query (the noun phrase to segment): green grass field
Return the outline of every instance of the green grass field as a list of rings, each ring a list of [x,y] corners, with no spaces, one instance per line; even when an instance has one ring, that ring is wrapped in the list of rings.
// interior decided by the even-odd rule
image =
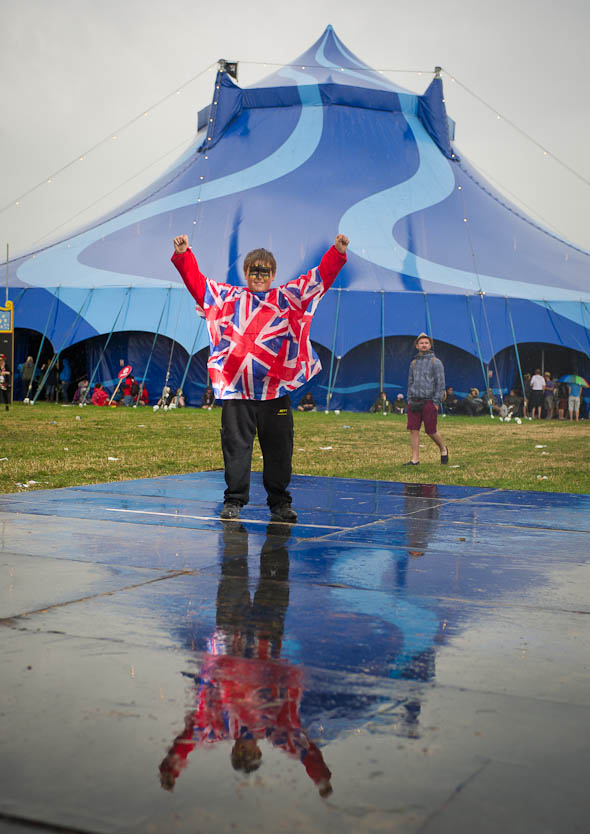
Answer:
[[[450,466],[441,467],[437,447],[424,435],[420,467],[402,467],[409,458],[409,439],[403,416],[346,413],[295,413],[294,473],[352,478],[494,487],[555,492],[590,493],[590,422],[526,421],[521,425],[500,423],[498,419],[454,417],[440,418],[439,428],[450,449]],[[219,436],[220,410],[185,409],[168,412],[153,412],[152,408],[108,408],[63,406],[38,403],[33,407],[17,403],[7,412],[1,411],[0,466],[0,492],[5,493],[177,474],[223,467]],[[255,444],[252,469],[261,470],[260,448]],[[36,481],[27,487],[18,485]]]

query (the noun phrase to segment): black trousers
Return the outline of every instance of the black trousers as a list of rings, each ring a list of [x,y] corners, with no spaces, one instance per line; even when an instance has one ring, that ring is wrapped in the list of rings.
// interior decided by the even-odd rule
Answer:
[[[270,508],[291,504],[291,496],[287,489],[292,473],[293,437],[293,420],[289,395],[272,400],[224,400],[222,406],[221,429],[221,441],[225,467],[225,478],[227,486],[224,495],[225,502],[235,503],[242,506],[248,503],[253,442],[257,432],[263,458],[263,483],[267,493],[267,502]]]
[[[216,621],[217,627],[232,635],[240,634],[240,642],[228,649],[228,653],[254,657],[257,639],[264,638],[269,639],[272,657],[280,657],[286,614],[289,602],[289,557],[287,546],[291,531],[290,525],[271,523],[267,526],[266,537],[260,555],[260,571],[257,589],[252,600],[249,586],[248,565],[248,533],[241,524],[224,524],[222,532],[224,549],[217,598]]]

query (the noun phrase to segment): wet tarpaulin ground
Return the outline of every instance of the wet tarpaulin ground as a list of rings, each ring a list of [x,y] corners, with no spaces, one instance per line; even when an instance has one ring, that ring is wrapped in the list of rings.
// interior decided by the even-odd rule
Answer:
[[[0,562],[0,832],[303,832],[532,833],[588,832],[590,752],[590,496],[304,477],[293,478],[292,491],[301,522],[294,526],[269,524],[260,477],[254,474],[252,500],[239,523],[218,521],[224,475],[207,473],[2,496],[0,502],[1,557]]]

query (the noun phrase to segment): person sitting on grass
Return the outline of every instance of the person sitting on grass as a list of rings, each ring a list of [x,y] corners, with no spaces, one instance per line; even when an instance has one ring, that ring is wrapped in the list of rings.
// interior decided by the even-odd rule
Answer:
[[[391,403],[387,398],[386,392],[381,391],[375,401],[370,408],[370,413],[376,413],[389,414],[393,413],[393,407]]]
[[[395,400],[393,404],[393,413],[400,414],[405,414],[407,409],[406,402],[403,393],[398,393]]]
[[[509,394],[504,399],[503,405],[501,407],[500,415],[503,417],[513,417],[522,416],[523,399],[516,393],[515,389],[511,389]]]
[[[138,389],[137,393],[134,398],[134,404],[141,406],[147,406],[149,403],[149,394],[145,383],[142,385],[136,382]]]
[[[316,411],[316,405],[311,392],[306,392],[301,399],[297,407],[297,410],[303,412]]]
[[[253,441],[257,432],[263,458],[263,480],[272,521],[294,523],[298,520],[288,488],[292,473],[293,423],[289,394],[307,382],[321,370],[321,364],[311,345],[309,331],[314,313],[320,300],[333,283],[346,260],[348,237],[338,234],[333,245],[323,256],[318,267],[280,287],[270,289],[278,269],[274,255],[265,249],[256,249],[247,254],[243,263],[246,286],[238,287],[206,278],[201,272],[186,235],[175,237],[172,261],[197,304],[197,312],[207,320],[210,341],[209,374],[216,398],[222,400],[221,438],[227,488],[220,517],[229,520],[239,518],[242,508],[249,500]]]
[[[95,387],[91,399],[91,404],[98,406],[106,406],[109,401],[109,395],[100,382],[95,384]]]
[[[215,405],[215,395],[211,386],[207,386],[202,396],[201,404],[201,408],[204,409],[211,410]]]
[[[157,410],[161,408],[168,409],[172,398],[172,391],[169,385],[164,385],[161,395],[158,401],[154,410]]]
[[[184,394],[182,388],[177,388],[176,392],[172,398],[170,406],[172,408],[182,408],[186,406],[186,402]]]
[[[457,413],[458,406],[459,400],[452,386],[449,386],[446,391],[446,394],[444,398],[444,409],[446,413],[452,415]]]
[[[497,416],[501,414],[501,406],[497,398],[493,393],[492,389],[488,388],[482,399],[482,401],[485,411],[489,412],[491,406],[491,413],[493,416]]]
[[[89,388],[89,382],[87,377],[83,377],[79,380],[77,388],[74,394],[72,402],[78,404],[84,404],[88,396]]]
[[[459,402],[457,412],[471,417],[479,416],[484,413],[484,407],[482,398],[479,395],[479,390],[475,387],[470,390],[470,391],[467,397]]]

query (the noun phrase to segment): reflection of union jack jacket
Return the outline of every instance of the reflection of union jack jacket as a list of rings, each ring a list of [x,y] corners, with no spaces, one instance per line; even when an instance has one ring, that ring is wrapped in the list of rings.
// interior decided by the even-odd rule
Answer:
[[[301,386],[321,370],[321,364],[311,345],[309,334],[311,322],[319,301],[332,284],[347,258],[332,246],[321,260],[320,265],[299,278],[279,287],[256,293],[247,288],[218,283],[205,277],[200,271],[192,250],[172,256],[172,261],[180,273],[187,288],[197,302],[197,312],[207,320],[210,344],[209,373],[216,398],[268,400],[277,398]]]
[[[303,688],[303,668],[291,664],[285,659],[271,657],[271,641],[263,637],[257,637],[253,658],[226,654],[226,650],[241,652],[245,650],[240,633],[229,635],[229,646],[218,631],[211,641],[211,650],[205,657],[199,680],[197,709],[186,716],[185,729],[175,740],[160,767],[160,771],[169,773],[176,779],[188,763],[188,755],[197,747],[202,747],[213,743],[244,738],[267,741],[273,746],[300,760],[311,779],[317,784],[331,778],[331,773],[324,761],[321,751],[309,738],[300,724],[299,711]]]

